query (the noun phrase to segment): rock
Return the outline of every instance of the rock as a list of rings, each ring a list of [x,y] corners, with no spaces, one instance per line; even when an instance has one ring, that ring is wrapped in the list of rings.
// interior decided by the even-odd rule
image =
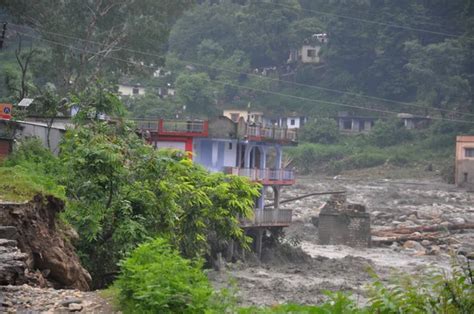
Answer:
[[[81,304],[73,303],[71,304],[69,304],[68,309],[69,311],[74,312],[80,311],[84,308],[83,307]]]
[[[410,249],[414,250],[418,253],[419,252],[425,252],[425,248],[419,243],[415,241],[409,240],[403,244],[403,247],[406,249]]]
[[[430,255],[439,255],[441,253],[441,249],[440,246],[434,245],[432,246],[431,246],[427,253]]]
[[[17,228],[13,226],[0,226],[0,238],[4,239],[15,240],[17,239]]]
[[[451,218],[451,222],[454,224],[462,224],[466,223],[465,219],[464,219],[460,217],[454,217],[456,218]]]
[[[428,246],[432,243],[428,240],[424,240],[420,243],[424,246]]]
[[[408,219],[412,221],[417,221],[418,219],[418,217],[414,214],[412,214],[408,216]]]
[[[64,307],[67,307],[72,304],[78,304],[82,303],[82,301],[81,299],[73,298],[69,298],[67,299],[62,301],[58,304]]]

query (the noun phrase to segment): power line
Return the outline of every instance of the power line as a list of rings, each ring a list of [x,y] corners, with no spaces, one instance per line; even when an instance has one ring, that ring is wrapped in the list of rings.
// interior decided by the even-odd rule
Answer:
[[[429,108],[425,106],[416,104],[398,101],[380,97],[366,95],[319,86],[283,80],[278,79],[245,72],[241,72],[233,70],[200,63],[198,62],[181,59],[177,62],[184,64],[190,64],[211,69],[218,70],[234,74],[240,75],[244,74],[248,76],[254,77],[280,83],[281,82],[297,86],[303,87],[346,95],[380,101],[388,103],[397,104],[409,107],[419,108],[425,110],[444,112],[448,113],[466,115],[474,117],[474,114],[465,112],[440,108]],[[45,33],[55,35],[66,38],[92,43],[98,45],[102,45],[104,44],[96,41],[87,40],[72,36],[48,31],[42,31]],[[138,54],[161,58],[158,54],[140,51],[123,47],[116,46],[116,48]],[[16,25],[19,26],[26,27],[21,25]]]
[[[468,37],[463,35],[459,35],[443,32],[435,31],[407,26],[396,24],[391,23],[387,23],[371,20],[355,17],[333,13],[318,10],[310,9],[301,9],[301,10],[315,13],[321,15],[333,16],[336,17],[355,21],[367,23],[389,27],[419,32],[456,38],[465,38],[469,39],[474,40],[474,37]],[[265,4],[278,6],[286,8],[293,10],[299,10],[299,9],[286,5],[278,3],[270,2],[263,2],[259,4],[265,5]]]
[[[223,85],[227,85],[236,87],[279,96],[289,98],[306,101],[313,102],[319,104],[326,104],[343,107],[363,110],[389,114],[399,114],[400,112],[393,111],[373,108],[368,108],[360,106],[353,105],[323,100],[314,99],[298,96],[277,92],[241,85],[222,81],[218,80],[213,80],[212,83],[217,83]],[[90,51],[83,49],[71,46],[63,43],[50,40],[17,31],[17,33],[23,34],[25,36],[39,40],[44,41],[71,49],[111,59],[131,64],[154,69],[155,67],[111,56],[105,56],[97,52]],[[457,119],[450,119],[438,117],[429,117],[434,120],[447,121],[462,123],[474,124],[474,121],[461,120]],[[421,116],[413,115],[416,117],[423,117]]]

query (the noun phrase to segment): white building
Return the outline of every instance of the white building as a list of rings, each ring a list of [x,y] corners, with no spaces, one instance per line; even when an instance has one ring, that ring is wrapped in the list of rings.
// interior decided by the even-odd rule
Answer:
[[[123,83],[118,85],[118,91],[121,96],[131,96],[129,97],[145,95],[145,87],[140,85],[141,84],[131,84]]]

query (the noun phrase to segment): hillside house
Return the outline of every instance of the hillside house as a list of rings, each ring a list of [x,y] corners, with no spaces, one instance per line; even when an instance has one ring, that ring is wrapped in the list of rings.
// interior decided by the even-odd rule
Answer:
[[[122,96],[126,96],[131,97],[145,95],[145,87],[138,83],[134,84],[125,82],[123,82],[118,85],[118,93]]]
[[[285,128],[292,129],[297,129],[302,128],[307,121],[307,117],[303,116],[300,116],[295,113],[296,114],[292,114],[284,116],[270,117],[271,118],[264,117],[264,124],[272,126],[272,125]]]
[[[223,116],[228,118],[234,122],[237,123],[241,118],[246,122],[258,124],[262,124],[264,121],[264,117],[263,112],[246,110],[234,109],[230,109],[228,110],[224,110],[223,112]]]
[[[320,55],[320,52],[323,46],[327,43],[328,39],[327,34],[323,33],[315,34],[309,38],[306,39],[301,46],[297,49],[291,49],[289,57],[287,63],[300,62],[304,64],[317,64],[322,62]]]
[[[400,113],[396,115],[403,123],[406,129],[416,129],[423,128],[428,126],[431,120],[429,117],[419,116],[414,115],[412,114],[404,113]]]
[[[340,112],[336,118],[339,129],[341,133],[350,134],[367,133],[371,130],[375,123],[377,119],[376,117],[358,116],[352,116],[345,112]]]
[[[456,151],[455,174],[455,182],[457,186],[467,188],[474,191],[474,136],[457,136],[456,143]]]
[[[139,131],[147,140],[151,144],[157,148],[174,148],[189,152],[195,162],[202,165],[212,172],[220,172],[247,177],[252,181],[262,184],[261,196],[256,200],[254,216],[251,220],[242,220],[241,224],[249,233],[255,236],[255,247],[257,254],[261,252],[263,232],[288,226],[291,222],[292,210],[279,208],[280,191],[281,187],[295,184],[294,171],[288,169],[284,169],[282,163],[282,147],[288,145],[297,145],[297,135],[296,130],[274,126],[265,126],[246,121],[241,115],[237,123],[227,116],[220,116],[207,121],[191,120],[187,121],[169,120],[137,120]],[[269,188],[273,193],[273,208],[265,208],[265,197]]]

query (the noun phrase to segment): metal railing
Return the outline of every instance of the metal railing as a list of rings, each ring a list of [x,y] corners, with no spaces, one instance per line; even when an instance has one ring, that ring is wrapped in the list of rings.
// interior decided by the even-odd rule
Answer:
[[[293,170],[281,169],[270,169],[244,168],[230,167],[226,169],[226,173],[241,176],[247,177],[252,181],[258,181],[264,183],[276,183],[280,182],[291,183],[295,180],[295,175]]]
[[[245,227],[256,226],[286,226],[290,224],[292,220],[292,209],[265,209],[261,210],[257,208],[254,212],[254,217],[251,219],[247,219],[241,220],[241,224]]]
[[[145,130],[151,130],[155,131],[158,130],[158,120],[144,120],[134,119],[138,129]]]
[[[246,131],[246,135],[250,137],[256,137],[264,139],[276,140],[283,141],[297,141],[297,131],[294,129],[275,127],[250,126],[249,126],[247,126]]]
[[[205,121],[193,121],[195,120],[190,121],[168,120],[160,120],[159,132],[166,133],[166,132],[175,133],[203,133],[205,130]]]

